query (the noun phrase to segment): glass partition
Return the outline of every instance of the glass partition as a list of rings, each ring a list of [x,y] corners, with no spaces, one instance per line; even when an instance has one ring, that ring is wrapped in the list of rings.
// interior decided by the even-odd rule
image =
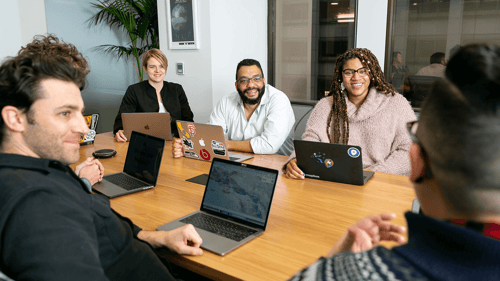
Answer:
[[[292,101],[313,101],[321,99],[329,89],[335,66],[337,56],[354,47],[355,39],[356,0],[276,0],[275,11],[275,36],[274,69],[274,85],[287,94]]]
[[[431,83],[439,77],[443,77],[446,61],[462,46],[473,43],[487,43],[496,45],[500,44],[500,0],[392,0],[392,23],[389,29],[389,44],[385,63],[386,67],[385,73],[387,78],[399,92],[405,96],[411,103],[413,107],[420,107],[422,101],[429,92]]]

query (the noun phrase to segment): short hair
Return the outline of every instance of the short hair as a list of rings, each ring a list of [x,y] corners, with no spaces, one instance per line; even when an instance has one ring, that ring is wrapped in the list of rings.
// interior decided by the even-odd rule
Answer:
[[[36,35],[31,43],[28,44],[24,47],[22,47],[18,54],[19,55],[29,52],[32,53],[38,53],[49,56],[57,56],[62,57],[66,59],[77,67],[81,69],[87,75],[90,71],[88,63],[82,53],[72,44],[66,43],[58,38],[53,34],[49,34],[47,35]]]
[[[445,59],[445,53],[441,52],[437,52],[433,54],[432,54],[430,58],[430,64],[438,63],[442,63],[440,62]]]
[[[168,61],[165,55],[161,50],[157,49],[153,49],[146,51],[142,56],[142,64],[144,68],[147,68],[147,63],[150,58],[154,58],[162,65],[164,69],[167,69],[168,65]]]
[[[398,51],[394,51],[392,57],[393,59],[397,57],[398,54],[400,54],[402,53]]]
[[[442,188],[443,193],[456,210],[466,213],[493,213],[500,214],[500,205],[497,201],[500,196],[500,151],[497,146],[500,141],[500,94],[498,90],[500,86],[500,48],[486,45],[470,45],[460,49],[450,60],[446,72],[447,81],[439,80],[434,84],[431,94],[424,101],[420,115],[420,125],[417,134],[423,148],[427,152],[430,162],[430,169]],[[497,194],[499,196],[493,196],[492,191]]]
[[[258,61],[254,59],[245,59],[241,61],[240,61],[237,66],[236,73],[236,80],[238,80],[238,72],[241,67],[246,66],[251,66],[255,65],[256,66],[260,69],[262,76],[263,79],[264,77],[264,73],[260,64],[259,61]]]
[[[60,56],[49,56],[38,53],[25,52],[18,56],[8,59],[0,65],[0,113],[5,106],[13,106],[28,114],[33,103],[37,100],[42,97],[41,93],[42,89],[40,88],[41,82],[47,79],[55,79],[75,83],[81,91],[85,85],[85,78],[86,74],[82,69],[74,67],[74,65],[65,58]],[[2,116],[0,118],[0,148],[3,144],[5,133],[5,123]]]

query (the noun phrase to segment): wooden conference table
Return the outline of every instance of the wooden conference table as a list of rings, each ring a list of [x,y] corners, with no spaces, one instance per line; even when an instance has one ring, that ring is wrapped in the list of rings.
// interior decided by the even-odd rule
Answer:
[[[285,280],[301,269],[327,253],[347,228],[365,216],[387,212],[393,212],[397,214],[396,224],[407,226],[403,214],[409,210],[415,194],[407,177],[376,172],[369,182],[363,186],[350,185],[321,181],[312,179],[296,180],[287,179],[283,174],[279,176],[267,228],[264,234],[223,257],[204,251],[204,255],[195,257],[174,255],[167,256],[172,262],[202,275],[218,280]],[[210,162],[184,158],[174,159],[171,155],[171,142],[167,142],[161,166],[161,170],[157,186],[151,189],[111,199],[111,207],[145,230],[154,230],[159,226],[199,209],[205,186],[185,181],[187,179],[209,172]],[[82,146],[80,150],[81,160],[92,155],[93,150],[107,148],[116,149],[118,155],[109,159],[101,159],[106,174],[122,171],[129,143],[115,143],[111,133],[98,134],[93,145]],[[253,159],[245,161],[247,163],[280,170],[288,157],[273,155],[256,155]],[[389,248],[395,244],[385,243]]]

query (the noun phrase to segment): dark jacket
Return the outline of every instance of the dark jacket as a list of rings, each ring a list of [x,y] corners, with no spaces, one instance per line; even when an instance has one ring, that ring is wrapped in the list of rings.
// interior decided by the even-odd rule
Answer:
[[[110,208],[109,200],[103,196],[90,194],[85,186],[70,168],[57,161],[40,159],[12,154],[0,154],[0,271],[15,280],[169,280],[173,279],[168,270],[149,245],[136,237],[140,229],[129,220],[119,215]]]
[[[129,86],[124,96],[115,120],[113,132],[115,134],[118,130],[122,130],[123,128],[121,113],[148,112],[159,112],[159,106],[155,88],[152,87],[147,80],[133,85]],[[186,95],[181,85],[164,81],[163,87],[160,93],[164,107],[171,116],[171,129],[173,134],[178,138],[177,128],[175,124],[176,120],[190,121],[194,121],[194,115],[190,108]]]

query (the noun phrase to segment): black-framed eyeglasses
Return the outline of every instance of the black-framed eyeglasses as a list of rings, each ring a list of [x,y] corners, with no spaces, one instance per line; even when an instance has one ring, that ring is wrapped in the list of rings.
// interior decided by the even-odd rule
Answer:
[[[368,74],[368,70],[364,67],[363,67],[356,70],[352,69],[344,69],[342,72],[345,77],[351,77],[357,72],[359,76],[367,76]]]
[[[263,78],[260,76],[254,76],[256,77],[248,78],[241,78],[238,80],[237,81],[238,84],[244,86],[249,84],[250,82],[251,81],[256,83],[261,82]]]
[[[416,136],[416,134],[418,127],[418,120],[416,121],[408,122],[407,124],[407,128],[410,136],[413,142],[413,143],[418,144],[421,148],[421,150],[425,165],[425,177],[427,178],[431,178],[432,176],[432,172],[430,168],[430,164],[428,156],[425,150],[420,142]],[[420,182],[424,179],[420,178],[415,181]]]

